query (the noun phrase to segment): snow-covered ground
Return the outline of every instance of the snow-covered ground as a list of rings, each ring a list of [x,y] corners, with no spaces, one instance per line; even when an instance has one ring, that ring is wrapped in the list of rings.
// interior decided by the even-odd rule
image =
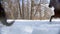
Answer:
[[[59,31],[60,33],[60,20],[54,20],[51,22],[48,21],[50,20],[15,20],[15,22],[12,26],[6,27],[8,26],[4,26],[0,28],[1,30],[0,29],[1,33],[2,34],[60,34]]]

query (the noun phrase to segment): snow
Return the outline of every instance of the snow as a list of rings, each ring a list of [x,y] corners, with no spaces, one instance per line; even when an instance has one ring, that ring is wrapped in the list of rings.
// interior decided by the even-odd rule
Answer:
[[[11,26],[7,27],[9,26],[4,26],[0,28],[1,34],[59,34],[60,30],[60,20],[56,19],[58,20],[52,20],[52,22],[49,22],[49,20],[15,20],[15,23]],[[11,21],[13,20],[8,20],[8,22]]]

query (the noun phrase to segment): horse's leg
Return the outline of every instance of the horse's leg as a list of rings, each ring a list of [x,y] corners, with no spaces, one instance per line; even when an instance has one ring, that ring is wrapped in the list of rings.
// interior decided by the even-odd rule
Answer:
[[[53,16],[55,15],[51,16],[50,21],[51,22],[53,17],[55,17]]]

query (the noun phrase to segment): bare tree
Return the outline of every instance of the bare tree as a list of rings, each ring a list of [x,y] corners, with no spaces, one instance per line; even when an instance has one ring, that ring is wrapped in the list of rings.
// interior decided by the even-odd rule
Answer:
[[[24,19],[24,0],[22,0],[22,19]]]
[[[31,12],[30,19],[32,19],[34,10],[34,0],[31,0]]]
[[[19,9],[18,14],[18,19],[22,18],[21,8],[20,4],[20,0],[18,0],[18,4],[19,8],[18,11]]]
[[[29,19],[29,0],[27,0],[27,19]]]
[[[40,20],[42,19],[41,15],[42,17],[41,10],[41,1],[39,1],[39,4],[36,4],[37,8],[36,6],[36,11],[34,15],[34,16],[38,13],[40,14],[38,15]]]
[[[10,11],[9,11],[11,15],[11,18],[14,18],[13,14],[12,3],[10,0],[8,1],[6,2],[8,2],[8,6]]]

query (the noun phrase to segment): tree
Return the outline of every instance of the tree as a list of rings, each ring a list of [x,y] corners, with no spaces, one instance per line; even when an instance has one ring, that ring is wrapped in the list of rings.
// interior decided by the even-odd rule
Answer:
[[[20,5],[20,0],[18,0],[18,4],[19,8],[18,11],[19,9],[18,14],[18,19],[22,18],[21,6]]]
[[[29,19],[29,0],[27,0],[27,19]]]
[[[24,0],[22,0],[22,19],[24,19]]]
[[[31,12],[30,19],[32,19],[34,10],[34,0],[31,0]]]

